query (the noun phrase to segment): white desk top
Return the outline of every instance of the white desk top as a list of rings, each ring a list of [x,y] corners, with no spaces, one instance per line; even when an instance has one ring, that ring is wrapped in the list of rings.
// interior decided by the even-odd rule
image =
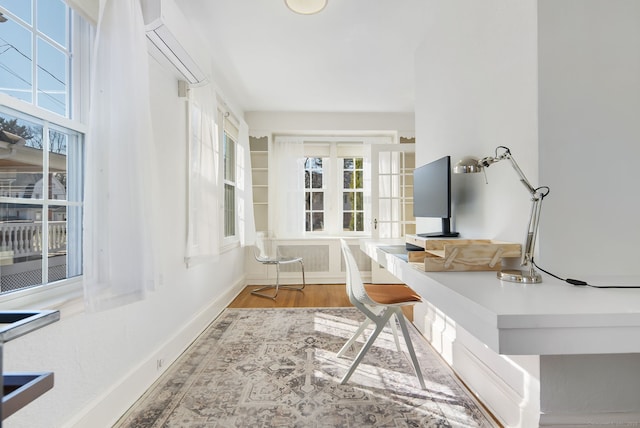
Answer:
[[[474,335],[492,349],[501,354],[520,355],[629,353],[640,353],[640,289],[601,289],[573,286],[543,274],[543,283],[526,285],[499,281],[495,272],[424,272],[390,252],[381,251],[380,247],[403,243],[396,241],[381,241],[361,240],[361,249],[398,278],[412,287],[427,301],[436,306],[459,325]],[[599,285],[640,285],[640,277],[579,278]]]

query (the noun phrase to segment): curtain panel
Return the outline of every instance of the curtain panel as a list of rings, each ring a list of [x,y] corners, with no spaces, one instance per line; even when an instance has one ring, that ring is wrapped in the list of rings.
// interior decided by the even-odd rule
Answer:
[[[243,119],[240,123],[238,147],[238,152],[239,166],[237,187],[238,193],[237,208],[240,227],[240,241],[242,246],[249,246],[255,244],[256,233],[253,206],[253,197],[251,160],[250,155],[249,135],[248,126]]]
[[[302,137],[276,137],[274,147],[275,171],[275,182],[278,186],[277,191],[273,192],[275,196],[274,217],[275,221],[272,232],[279,238],[293,238],[302,236],[305,229],[305,223],[303,206],[304,196],[304,143]]]
[[[185,263],[189,266],[202,262],[214,260],[219,254],[220,233],[219,229],[220,215],[219,203],[220,199],[219,168],[219,135],[218,112],[216,95],[210,86],[189,89],[188,111],[189,131],[188,178],[187,234],[185,257]]]
[[[86,172],[83,246],[85,303],[88,310],[106,309],[141,299],[155,286],[154,252],[154,209],[153,205],[155,160],[149,98],[148,58],[141,7],[138,0],[106,0],[101,2],[93,58],[90,119],[86,148]]]

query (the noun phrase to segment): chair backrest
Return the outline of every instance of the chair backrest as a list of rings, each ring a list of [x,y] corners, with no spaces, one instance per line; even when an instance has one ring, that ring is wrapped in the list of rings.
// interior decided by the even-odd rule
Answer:
[[[262,262],[268,260],[272,257],[270,246],[270,241],[266,237],[265,232],[256,232],[256,237],[254,247],[254,256],[257,261]]]
[[[349,247],[344,239],[340,239],[342,251],[344,258],[347,272],[346,283],[346,289],[350,302],[359,309],[367,313],[370,311],[363,305],[367,305],[371,306],[376,304],[368,295],[365,288],[355,259]]]

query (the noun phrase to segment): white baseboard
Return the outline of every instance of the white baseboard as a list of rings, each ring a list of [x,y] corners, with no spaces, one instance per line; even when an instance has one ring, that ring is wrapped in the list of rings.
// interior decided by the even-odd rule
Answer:
[[[217,299],[197,314],[146,358],[122,378],[114,382],[110,388],[91,402],[81,411],[62,426],[66,428],[88,428],[112,426],[144,393],[184,351],[245,287],[245,278],[242,278]],[[157,360],[161,357],[163,361],[162,369],[157,367]]]

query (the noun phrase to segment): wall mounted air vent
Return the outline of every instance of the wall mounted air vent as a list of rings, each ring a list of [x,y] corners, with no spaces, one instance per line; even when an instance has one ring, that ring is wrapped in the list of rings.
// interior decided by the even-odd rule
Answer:
[[[147,37],[155,47],[185,79],[189,84],[197,84],[206,81],[206,76],[194,57],[195,52],[200,49],[197,40],[197,36],[190,27],[184,15],[172,0],[143,0],[142,5],[146,33]]]

